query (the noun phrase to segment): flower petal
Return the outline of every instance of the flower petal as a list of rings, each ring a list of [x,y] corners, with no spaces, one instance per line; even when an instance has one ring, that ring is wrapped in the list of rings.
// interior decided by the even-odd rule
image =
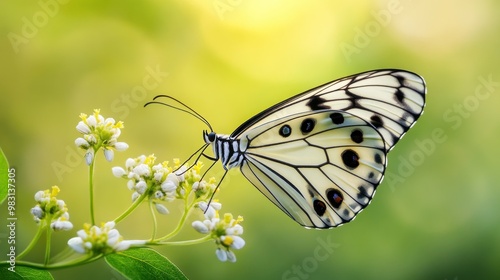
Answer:
[[[169,210],[164,205],[159,203],[155,203],[155,206],[157,210],[160,214],[165,214],[163,215],[169,214]]]
[[[91,131],[88,125],[86,124],[82,121],[81,121],[77,124],[76,128],[79,132],[83,134],[87,134],[91,132]]]
[[[70,247],[78,253],[84,254],[86,251],[84,247],[83,240],[79,237],[74,237],[70,239],[69,239],[67,243]]]
[[[92,149],[91,149],[85,154],[84,158],[85,157],[86,164],[89,165],[91,164],[94,158],[94,153]]]
[[[127,143],[123,142],[117,142],[116,144],[115,142],[114,148],[118,151],[124,151],[128,149],[129,145]]]
[[[223,262],[225,262],[227,260],[227,256],[226,251],[225,251],[220,248],[219,248],[217,249],[216,250],[216,255],[219,260]]]
[[[114,156],[114,151],[110,149],[104,149],[104,156],[107,161],[110,162],[113,160]]]
[[[122,177],[126,175],[126,171],[121,167],[113,167],[112,170],[113,175],[116,177]]]
[[[209,231],[209,229],[203,222],[199,221],[194,221],[192,224],[193,228],[197,231],[203,234],[207,234]]]
[[[232,236],[233,240],[232,244],[230,246],[231,248],[236,249],[242,249],[240,248],[244,247],[245,243],[244,239],[238,236]]]
[[[234,253],[235,252],[229,251],[227,251],[226,254],[227,254],[227,258],[229,262],[234,262],[232,263],[236,262],[236,257]]]

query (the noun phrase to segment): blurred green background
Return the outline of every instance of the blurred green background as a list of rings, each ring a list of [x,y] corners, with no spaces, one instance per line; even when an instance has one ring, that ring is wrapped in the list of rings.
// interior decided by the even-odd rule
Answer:
[[[246,246],[236,253],[237,263],[220,263],[215,256],[215,246],[210,243],[187,247],[158,248],[192,279],[488,279],[500,276],[499,172],[498,167],[500,64],[500,3],[494,0],[464,1],[296,1],[232,0],[184,1],[87,1],[25,0],[0,2],[0,144],[17,174],[18,251],[27,245],[37,228],[29,213],[35,191],[58,185],[61,189],[60,197],[68,204],[74,231],[53,234],[54,254],[64,249],[67,241],[88,219],[87,168],[73,143],[79,135],[75,129],[80,112],[90,114],[94,108],[100,108],[102,115],[124,121],[125,127],[120,138],[131,146],[126,152],[116,153],[114,162],[108,163],[99,154],[96,179],[97,221],[112,220],[130,204],[130,193],[124,181],[113,177],[109,168],[124,164],[125,158],[154,153],[160,160],[185,159],[202,144],[203,124],[188,115],[162,107],[141,107],[158,94],[173,95],[190,105],[210,121],[216,132],[228,134],[246,119],[283,99],[328,81],[362,71],[380,68],[401,68],[417,72],[425,78],[429,88],[425,114],[390,154],[386,177],[371,205],[351,223],[336,229],[320,231],[303,229],[276,208],[235,170],[224,182],[218,197],[223,204],[223,211],[244,216]],[[56,279],[123,279],[102,261],[79,267],[52,272]],[[117,227],[126,239],[147,238],[150,224],[144,208]],[[171,206],[171,215],[162,218],[162,232],[166,233],[179,215]],[[6,226],[0,226],[1,256],[5,256]],[[41,244],[27,259],[41,261],[44,249]],[[182,234],[185,239],[199,238],[198,234],[188,227]],[[222,168],[218,164],[212,175],[220,176]],[[5,204],[0,215],[6,217]]]

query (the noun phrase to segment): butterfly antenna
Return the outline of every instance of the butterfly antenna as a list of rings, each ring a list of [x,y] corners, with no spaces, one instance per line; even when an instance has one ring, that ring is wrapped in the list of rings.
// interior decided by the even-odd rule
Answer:
[[[204,123],[209,128],[212,133],[213,131],[212,127],[210,124],[205,118],[193,109],[184,103],[177,99],[171,96],[165,95],[158,95],[153,98],[153,101],[147,102],[144,107],[148,106],[152,104],[157,104],[172,108],[186,113],[198,119]],[[201,157],[204,156],[209,159],[213,161],[209,168],[205,171],[200,179],[200,181],[204,178],[207,173],[214,165],[217,161],[217,159],[208,156],[203,153],[209,145],[208,144],[204,144],[185,161],[180,165],[178,169],[174,171],[177,175],[181,175],[189,170],[194,167]],[[207,207],[204,212],[206,213],[214,196],[227,173],[227,169],[226,171],[217,185],[208,202]],[[197,153],[198,155],[193,164],[180,174],[176,173],[179,169],[192,159]],[[179,105],[177,105],[168,103],[168,101],[164,102],[156,99],[163,98],[173,101]]]
[[[158,95],[153,98],[153,101],[148,102],[143,106],[145,107],[152,104],[157,104],[172,108],[189,114],[193,116],[201,121],[205,124],[206,124],[210,131],[214,131],[213,130],[209,122],[201,115],[193,109],[184,103],[177,99],[171,96],[165,95]],[[159,98],[165,98],[173,101],[179,104],[181,106],[178,106],[164,102],[158,101]]]

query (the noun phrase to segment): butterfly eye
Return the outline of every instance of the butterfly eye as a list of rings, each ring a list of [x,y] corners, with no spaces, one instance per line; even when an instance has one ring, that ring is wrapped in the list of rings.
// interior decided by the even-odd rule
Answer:
[[[214,132],[210,132],[204,131],[203,135],[204,137],[204,139],[207,144],[210,143],[214,142],[216,138],[216,133]]]
[[[211,132],[207,134],[208,138],[208,139],[210,142],[214,142],[216,138],[216,136],[215,132]]]

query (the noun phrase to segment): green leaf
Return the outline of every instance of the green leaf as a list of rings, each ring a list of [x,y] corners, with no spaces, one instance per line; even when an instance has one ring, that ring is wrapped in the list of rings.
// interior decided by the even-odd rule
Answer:
[[[108,255],[105,258],[106,262],[125,277],[129,279],[187,279],[180,269],[171,262],[165,257],[154,250],[149,248],[136,248]]]
[[[0,204],[2,204],[5,199],[6,199],[8,191],[8,171],[9,167],[7,159],[4,154],[1,148],[0,149]]]
[[[48,271],[29,267],[19,266],[17,265],[11,268],[10,264],[0,264],[0,279],[5,280],[18,280],[16,279],[25,280],[52,280],[54,279]]]

